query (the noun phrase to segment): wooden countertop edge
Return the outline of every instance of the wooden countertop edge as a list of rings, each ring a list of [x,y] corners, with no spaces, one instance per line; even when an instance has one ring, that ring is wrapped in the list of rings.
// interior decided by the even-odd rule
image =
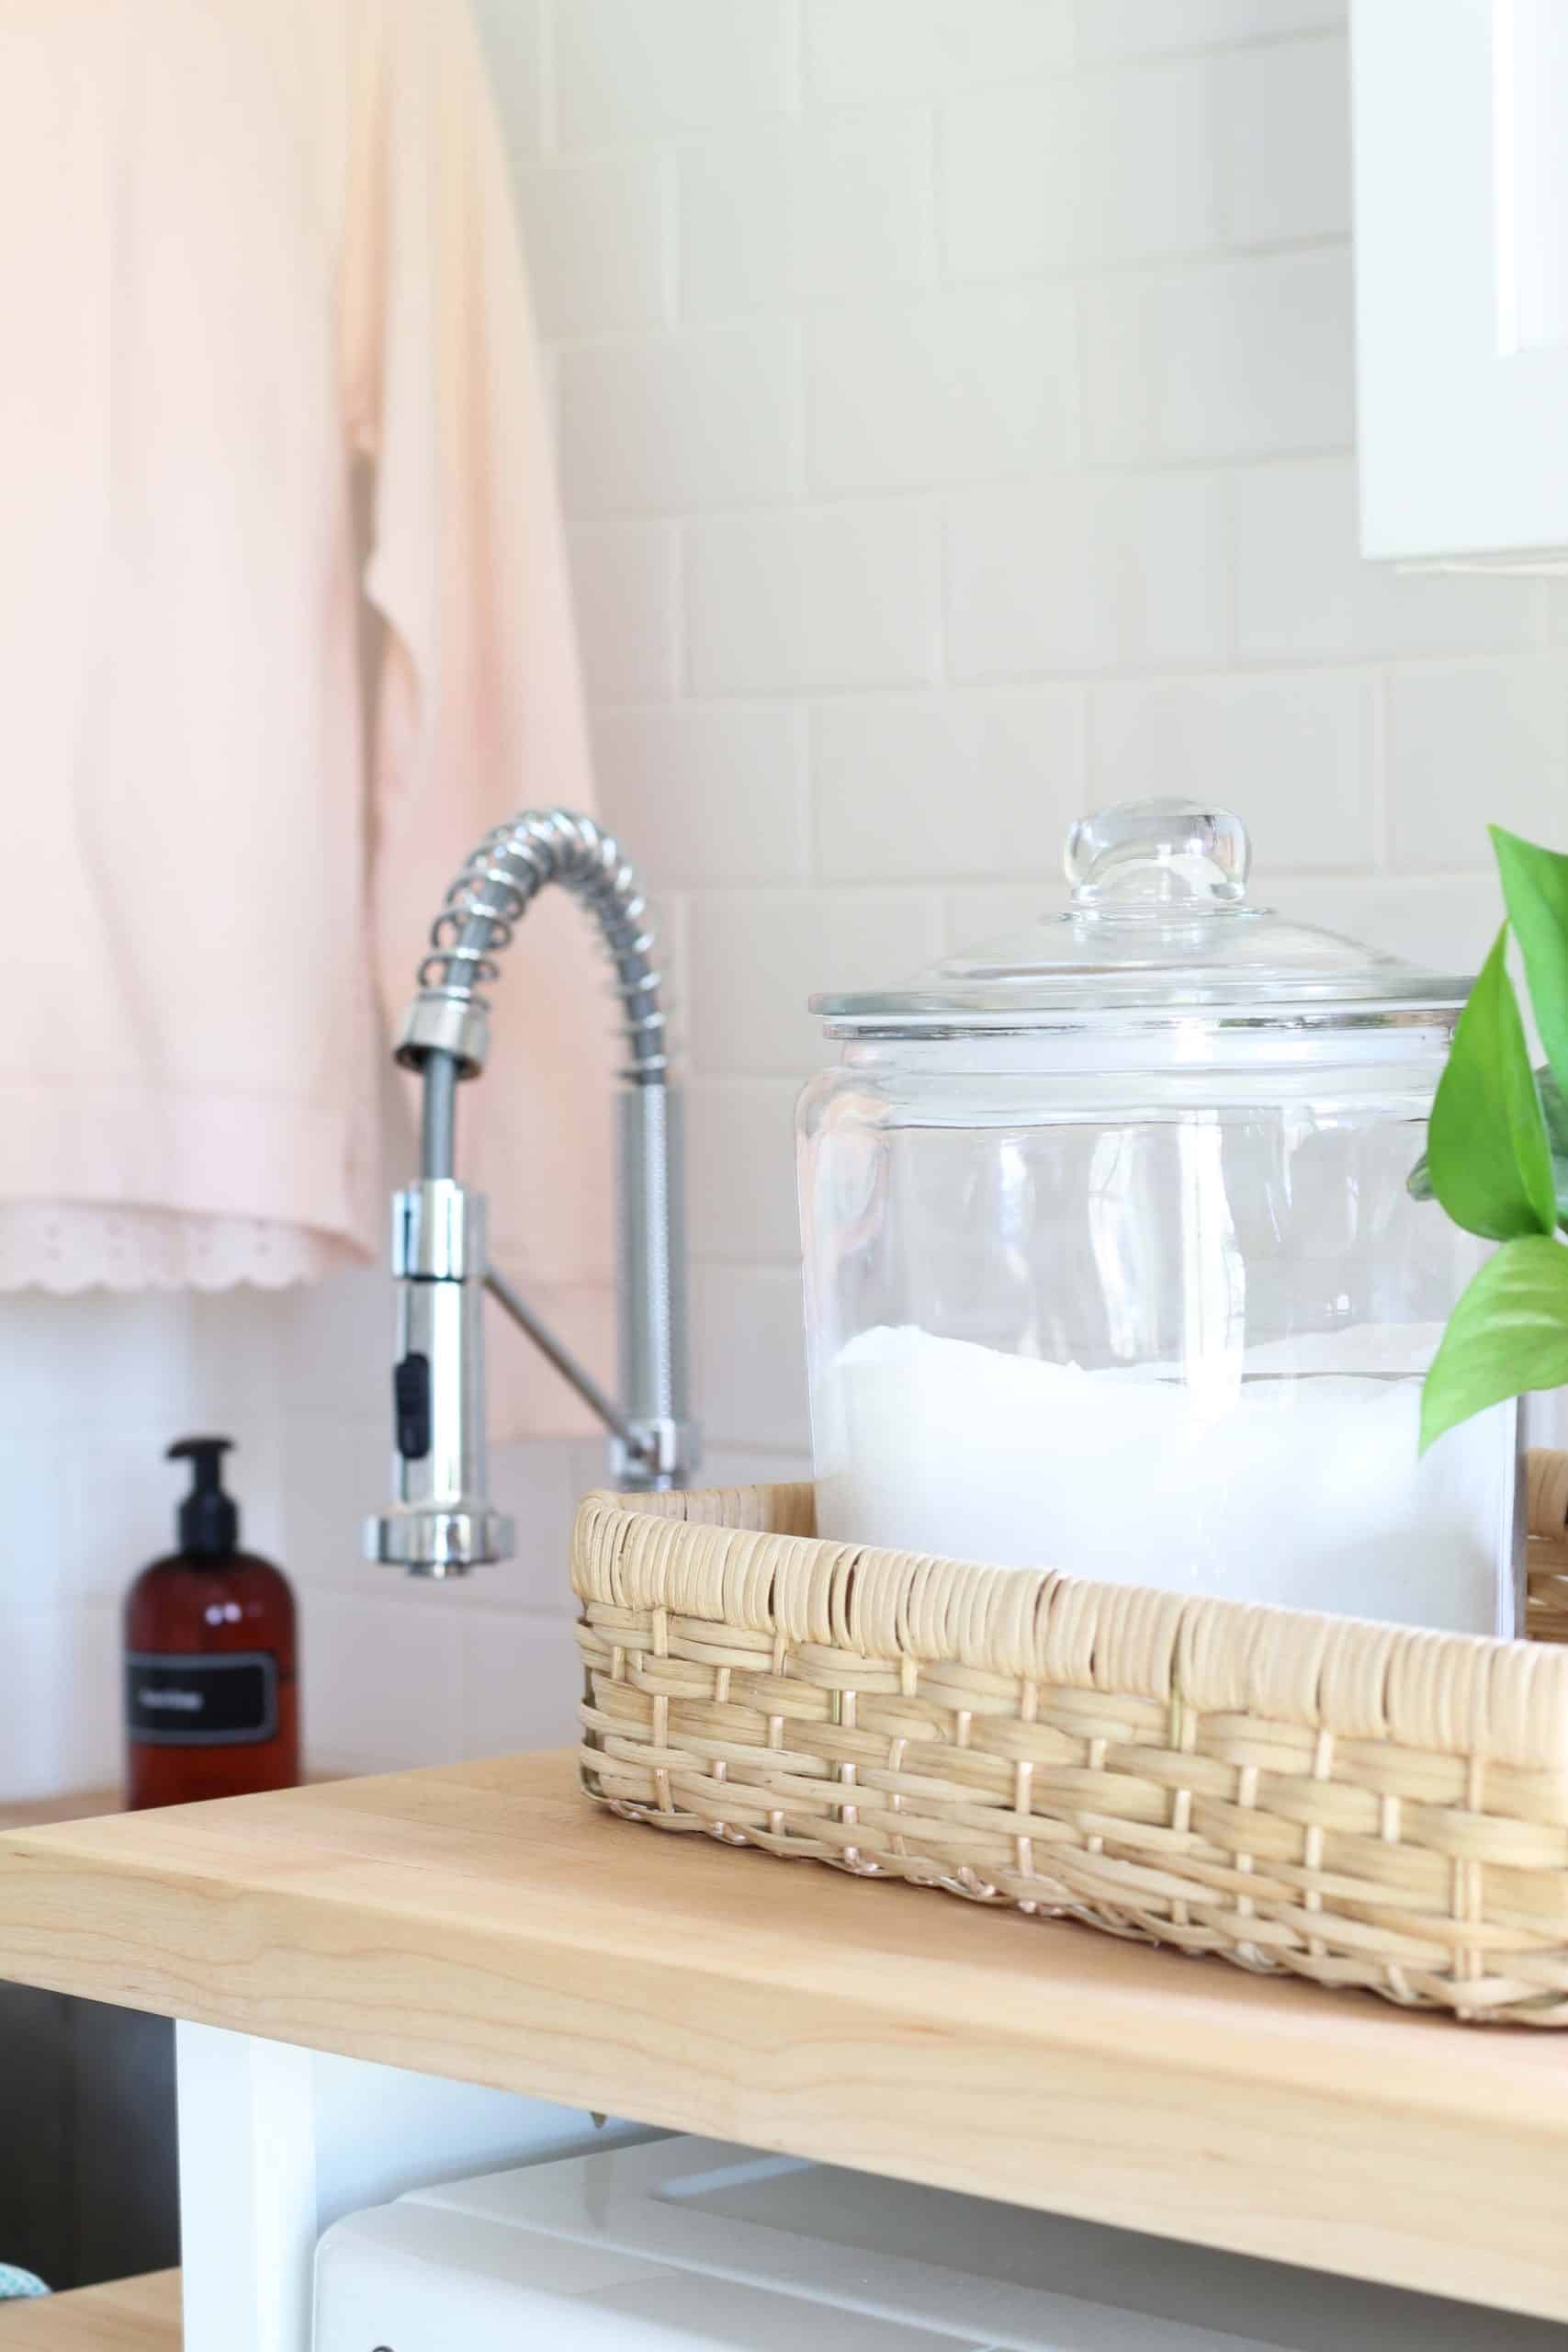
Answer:
[[[969,2026],[1039,2054],[1071,2048],[1122,2055],[1135,2038],[1140,2064],[1204,2068],[1248,2083],[1258,2078],[1258,2036],[1267,2041],[1269,2082],[1320,2094],[1338,2088],[1359,2108],[1384,2102],[1485,2125],[1495,2121],[1501,2073],[1517,2128],[1568,2145],[1568,2034],[1477,2029],[1136,1945],[885,1883],[857,1885],[840,1875],[620,1824],[570,1792],[570,1860],[599,1864],[584,1887],[543,1890],[559,1916],[533,1912],[525,1928],[459,1898],[491,1883],[444,1860],[434,1871],[385,1842],[401,1792],[448,1792],[460,1802],[505,1766],[558,1780],[572,1769],[568,1750],[472,1767],[444,1767],[142,1815],[115,1815],[0,1832],[0,1870],[81,1880],[84,1920],[109,1896],[188,1897],[197,1906],[265,1905],[272,1918],[325,1938],[371,1923],[415,1956],[462,1942],[565,1962],[575,1978],[585,1953],[675,1977],[683,1996],[698,1979],[717,1994],[802,1997],[920,2035],[951,2032],[955,2006],[974,2004]],[[30,1950],[14,1881],[0,1878],[0,1975],[84,1994],[83,1969],[100,1976],[101,1961]],[[667,1897],[660,1925],[698,1931],[662,1950],[613,1885],[617,1863],[636,1858]],[[150,1982],[124,1990],[119,2004],[188,2017],[165,1950]],[[897,1963],[871,1991],[844,1981],[855,1958]],[[517,1824],[548,1865],[551,1824],[528,1810]],[[221,1970],[209,2004],[223,2014],[242,2005],[232,1976]],[[245,1821],[250,1863],[243,1867],[231,1842],[231,1825]],[[315,1846],[302,1854],[294,1815],[314,1816]],[[704,1874],[691,1905],[681,1903],[694,1867]],[[879,1935],[892,1911],[910,1936]],[[217,1952],[198,1948],[193,1962],[209,1968]]]
[[[0,1973],[166,2014],[1216,2245],[1568,2319],[1568,2257],[1556,2255],[1568,2181],[1568,2048],[1558,2036],[1475,2032],[1052,1926],[667,1837],[597,1815],[576,1795],[569,1757],[509,1759],[269,1798],[21,1832],[0,1838]]]

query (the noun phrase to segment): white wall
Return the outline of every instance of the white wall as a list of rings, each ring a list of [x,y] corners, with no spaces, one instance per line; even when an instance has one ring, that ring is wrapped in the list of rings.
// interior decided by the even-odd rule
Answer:
[[[790,1143],[792,1094],[819,1056],[806,994],[902,975],[940,948],[996,931],[1057,896],[1060,835],[1083,806],[1158,789],[1212,793],[1247,818],[1267,896],[1421,958],[1474,963],[1495,919],[1483,819],[1560,839],[1568,738],[1561,591],[1504,579],[1400,579],[1360,567],[1354,545],[1345,44],[1333,0],[479,0],[559,401],[559,437],[605,808],[659,886],[688,1046],[698,1374],[719,1473],[792,1466],[805,1442]],[[599,1475],[594,1446],[513,1449],[497,1484],[523,1523],[524,1559],[449,1590],[399,1584],[357,1564],[357,1516],[383,1491],[388,1297],[370,1275],[292,1302],[194,1302],[194,1367],[275,1364],[278,1386],[253,1388],[240,1480],[258,1499],[282,1466],[273,1535],[305,1599],[308,1713],[318,1759],[371,1766],[566,1737],[576,1685],[561,1551],[573,1491]],[[157,1442],[173,1432],[162,1355],[115,1356],[127,1317],[145,1311],[148,1340],[184,1326],[175,1306],[88,1301],[0,1310],[17,1489],[33,1492],[33,1423],[61,1398],[37,1363],[85,1367],[116,1437],[58,1606],[7,1614],[60,1659],[73,1721],[116,1717],[107,1592],[164,1534]],[[81,1762],[71,1729],[35,1740],[0,1731],[0,1782]],[[81,1458],[73,1404],[54,1429]]]
[[[658,881],[686,970],[699,1359],[709,1429],[727,1446],[794,1449],[805,1441],[788,1139],[793,1089],[822,1052],[803,1003],[809,990],[904,975],[936,949],[995,933],[1058,895],[1062,832],[1085,806],[1163,789],[1213,794],[1252,826],[1260,888],[1277,903],[1421,957],[1474,962],[1496,917],[1483,819],[1561,837],[1568,740],[1561,594],[1534,582],[1393,576],[1361,566],[1355,547],[1346,42],[1334,0],[483,0],[555,381],[605,806]]]

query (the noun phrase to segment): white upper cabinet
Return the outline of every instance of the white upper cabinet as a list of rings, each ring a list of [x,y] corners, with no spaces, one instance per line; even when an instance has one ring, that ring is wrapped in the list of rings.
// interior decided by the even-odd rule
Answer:
[[[1556,569],[1568,565],[1568,0],[1353,0],[1352,29],[1357,322],[1362,549],[1370,558],[1503,561]]]

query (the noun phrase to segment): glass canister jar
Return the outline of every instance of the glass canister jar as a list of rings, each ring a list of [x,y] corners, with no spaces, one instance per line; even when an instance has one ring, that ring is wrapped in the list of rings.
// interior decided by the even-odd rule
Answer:
[[[1517,1410],[1501,1405],[1418,1452],[1419,1386],[1447,1317],[1484,1249],[1406,1188],[1450,1035],[1469,987],[1251,904],[1248,842],[1237,817],[1182,800],[1113,808],[1076,825],[1066,845],[1069,911],[886,991],[813,999],[842,1057],[807,1088],[799,1111],[799,1169],[818,1528],[831,1538],[1479,1633],[1516,1631],[1520,1571]]]

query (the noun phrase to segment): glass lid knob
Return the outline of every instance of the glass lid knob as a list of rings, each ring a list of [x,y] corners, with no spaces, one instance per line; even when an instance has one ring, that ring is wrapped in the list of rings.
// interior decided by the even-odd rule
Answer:
[[[1244,901],[1251,854],[1247,830],[1235,813],[1179,797],[1121,803],[1080,819],[1069,831],[1064,853],[1064,866],[1077,909],[1162,911],[1226,907]]]

